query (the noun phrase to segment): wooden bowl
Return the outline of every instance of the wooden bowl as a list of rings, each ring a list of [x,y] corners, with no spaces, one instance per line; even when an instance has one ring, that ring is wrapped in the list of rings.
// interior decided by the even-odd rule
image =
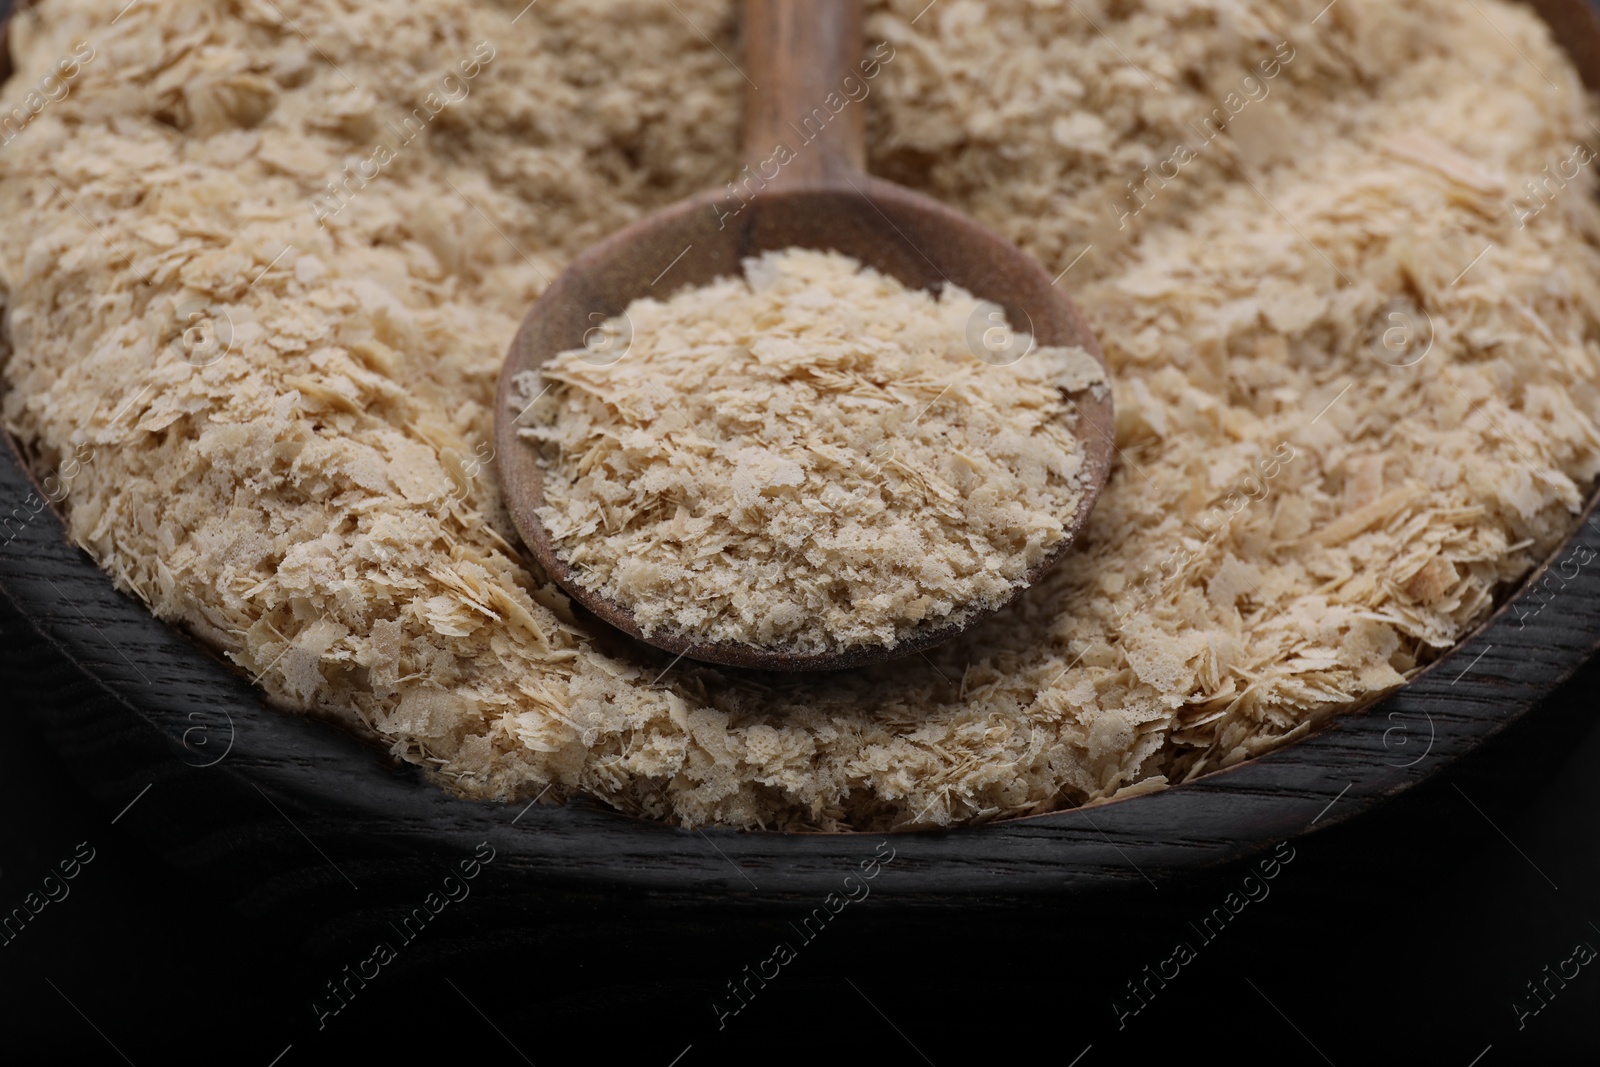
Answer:
[[[521,807],[459,800],[373,748],[324,724],[271,708],[236,670],[117,591],[44,507],[0,551],[0,613],[8,638],[0,646],[12,695],[29,708],[78,781],[119,825],[180,867],[203,876],[207,894],[254,915],[293,915],[310,936],[361,937],[354,911],[381,916],[386,901],[407,904],[448,864],[493,848],[497,877],[534,895],[560,887],[575,900],[616,892],[659,901],[716,899],[720,906],[753,907],[821,899],[878,846],[879,835],[690,832],[624,817],[589,801]],[[1574,565],[1600,553],[1592,496],[1576,531],[1485,624],[1400,690],[1362,711],[1343,714],[1291,746],[1176,788],[1100,806],[947,831],[889,835],[894,855],[873,888],[910,906],[944,907],[1002,895],[1133,887],[1251,855],[1373,809],[1462,757],[1531,711],[1600,646],[1600,568]],[[1582,0],[1541,0],[1533,5],[1553,24],[1592,87],[1600,83],[1600,22]],[[36,510],[40,497],[12,443],[0,456],[0,510]]]

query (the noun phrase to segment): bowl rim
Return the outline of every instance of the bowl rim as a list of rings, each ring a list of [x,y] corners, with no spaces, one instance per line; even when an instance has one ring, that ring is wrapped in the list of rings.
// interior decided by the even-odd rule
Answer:
[[[320,841],[384,834],[393,840],[430,838],[446,850],[484,839],[538,876],[678,890],[719,886],[732,896],[827,892],[883,839],[897,855],[894,885],[901,894],[926,895],[1120,886],[1250,857],[1284,841],[1336,825],[1426,780],[1529,713],[1600,646],[1600,525],[1594,520],[1600,492],[1591,493],[1577,528],[1480,627],[1396,690],[1361,709],[1331,715],[1300,740],[1187,783],[1083,807],[953,828],[880,833],[689,830],[620,814],[587,797],[552,806],[462,799],[428,780],[418,767],[384,760],[378,747],[324,721],[274,708],[239,670],[123,592],[74,543],[29,476],[9,435],[0,468],[0,499],[38,510],[0,549],[0,592],[99,694],[96,709],[33,710],[52,743],[71,750],[85,733],[139,731],[169,764],[138,773],[188,776],[187,786],[225,810],[249,802],[253,790],[294,810],[298,831]],[[112,812],[127,802],[129,776],[114,748],[101,747],[72,769],[75,777]]]

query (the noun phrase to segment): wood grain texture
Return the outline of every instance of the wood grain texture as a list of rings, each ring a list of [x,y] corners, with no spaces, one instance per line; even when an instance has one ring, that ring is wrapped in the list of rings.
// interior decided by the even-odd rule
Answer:
[[[846,188],[865,171],[865,108],[848,104],[847,78],[861,85],[863,0],[745,0],[742,28],[744,67],[750,78],[745,106],[744,151],[747,164],[754,169],[773,156],[778,147],[812,136],[806,151],[771,179],[774,188]]]
[[[209,898],[256,916],[292,916],[307,939],[356,943],[414,900],[444,862],[469,855],[481,840],[496,848],[498,878],[569,905],[607,893],[667,906],[676,901],[710,902],[742,912],[817,901],[872,852],[878,836],[684,831],[625,818],[588,802],[522,807],[457,800],[367,744],[323,724],[269,708],[244,676],[113,588],[41,501],[12,445],[0,458],[0,547],[0,661],[10,693],[38,699],[42,728],[110,818],[136,800],[119,824],[196,878]],[[1248,855],[1367,812],[1463,757],[1527,714],[1600,646],[1600,537],[1592,496],[1575,533],[1485,625],[1401,690],[1363,711],[1339,716],[1292,746],[1184,786],[1107,805],[955,830],[890,835],[897,856],[874,884],[876,894],[905,908],[933,910],[1042,895],[1134,889]]]

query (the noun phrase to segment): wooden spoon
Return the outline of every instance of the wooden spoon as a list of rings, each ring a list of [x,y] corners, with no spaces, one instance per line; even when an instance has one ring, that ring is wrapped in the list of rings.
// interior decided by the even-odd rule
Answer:
[[[544,486],[535,445],[519,437],[515,379],[563,351],[579,348],[596,325],[623,312],[632,301],[743,274],[744,258],[793,246],[841,252],[913,288],[936,290],[948,281],[1004,308],[1008,325],[1044,346],[1082,346],[1104,364],[1098,346],[1076,308],[1037,262],[991,230],[924,195],[867,175],[863,170],[865,98],[894,51],[886,44],[869,53],[863,47],[862,0],[747,0],[744,7],[744,69],[757,85],[747,98],[744,143],[747,166],[729,186],[678,203],[629,226],[581,254],[535,303],[511,345],[497,394],[496,437],[499,476],[506,505],[532,556],[573,599],[607,623],[658,648],[705,662],[767,670],[808,671],[854,667],[918,652],[956,634],[1002,607],[969,616],[959,625],[937,622],[902,639],[893,649],[871,646],[808,654],[743,643],[707,643],[664,629],[645,636],[629,608],[579,584],[539,518]],[[1068,395],[1078,414],[1074,430],[1085,452],[1085,490],[1074,514],[1064,518],[1067,534],[1027,576],[1017,592],[1035,583],[1062,557],[1089,515],[1107,475],[1112,445],[1112,402],[1105,390]],[[1002,351],[992,362],[1014,361]]]

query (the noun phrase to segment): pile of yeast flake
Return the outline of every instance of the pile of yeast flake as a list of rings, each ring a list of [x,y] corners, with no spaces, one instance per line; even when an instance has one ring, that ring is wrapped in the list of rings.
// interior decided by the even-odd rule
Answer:
[[[750,644],[803,654],[897,644],[916,630],[962,621],[1005,603],[1062,539],[1085,491],[1085,459],[1068,393],[1107,389],[1101,365],[1082,348],[1038,346],[1021,333],[1001,348],[1002,360],[967,339],[999,309],[949,284],[936,295],[909,288],[839,253],[790,249],[747,260],[745,276],[685,290],[664,301],[640,299],[604,328],[605,344],[566,351],[519,380],[522,436],[538,444],[545,481],[541,520],[580,584],[631,610],[646,636],[663,630],[708,643]]]
[[[1279,748],[1406,682],[1472,630],[1571,535],[1600,471],[1600,189],[1594,100],[1533,5],[1486,0],[1281,0],[938,0],[867,0],[865,55],[882,57],[865,109],[869,172],[924,192],[1014,241],[1071,291],[1103,351],[1116,407],[1114,461],[1093,513],[1064,560],[998,614],[919,654],[865,668],[775,676],[668,658],[581,614],[520,547],[496,477],[496,387],[517,326],[565,265],[609,234],[741,171],[738,0],[164,0],[160,3],[51,0],[20,7],[8,30],[17,73],[0,88],[0,116],[29,105],[62,56],[96,55],[0,152],[0,416],[81,547],[127,592],[237,666],[274,705],[360,730],[458,795],[523,805],[592,797],[622,812],[686,827],[870,833],[975,824],[1098,803],[1185,783]],[[968,357],[966,376],[887,381],[888,417],[910,423],[955,378],[901,448],[1002,378]],[[778,463],[745,465],[756,508],[806,501],[819,460],[798,461],[807,494]],[[708,412],[699,380],[679,403],[695,432],[712,440],[733,410]],[[635,344],[606,374],[639,370],[648,324],[634,321]],[[890,493],[925,489],[882,456]]]

